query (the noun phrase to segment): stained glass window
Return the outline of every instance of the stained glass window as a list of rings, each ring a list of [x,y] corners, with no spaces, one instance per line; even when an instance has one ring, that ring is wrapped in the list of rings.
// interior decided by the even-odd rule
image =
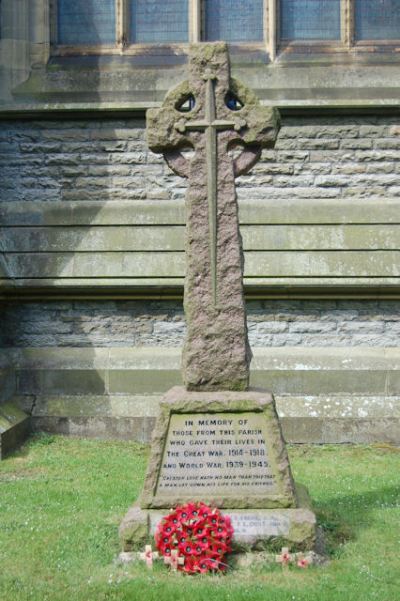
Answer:
[[[205,39],[210,41],[223,40],[230,42],[259,41],[263,41],[263,0],[204,0],[205,22]]]
[[[188,42],[188,0],[131,0],[130,5],[130,37],[132,42],[143,43],[163,43],[184,42]]]
[[[336,40],[340,39],[340,0],[280,0],[280,10],[281,38],[288,40]]]
[[[115,0],[58,0],[58,43],[63,44],[111,44],[115,43],[116,36],[115,31]]]
[[[370,39],[377,39],[381,40],[400,39],[400,0],[357,0],[355,7],[355,36],[357,40]]]

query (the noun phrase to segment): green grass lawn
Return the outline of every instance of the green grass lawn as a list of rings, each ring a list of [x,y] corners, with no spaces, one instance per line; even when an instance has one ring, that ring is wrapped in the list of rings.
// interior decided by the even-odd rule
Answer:
[[[268,565],[230,571],[227,575],[194,577],[169,573],[162,564],[149,573],[143,565],[120,566],[114,562],[119,550],[117,529],[120,520],[142,488],[148,449],[133,443],[97,441],[38,435],[29,441],[23,448],[0,464],[0,601],[34,601],[172,600],[209,601],[216,599],[223,601],[370,601],[400,601],[400,449],[388,447],[336,446],[289,448],[295,478],[309,487],[319,520],[326,534],[331,561],[325,567],[312,567],[306,570],[291,569],[283,572],[280,566]]]

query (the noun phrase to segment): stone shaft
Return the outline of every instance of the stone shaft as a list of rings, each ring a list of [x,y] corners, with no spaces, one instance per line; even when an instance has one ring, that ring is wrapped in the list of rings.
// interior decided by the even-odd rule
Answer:
[[[189,390],[198,388],[207,389],[245,390],[248,385],[251,352],[248,342],[243,287],[243,255],[238,220],[238,210],[235,193],[233,165],[226,148],[229,132],[218,132],[217,137],[217,150],[218,158],[217,185],[218,191],[215,210],[216,247],[215,276],[215,292],[213,286],[213,256],[209,233],[209,217],[206,148],[206,136],[200,136],[196,154],[191,165],[189,180],[190,184],[187,199],[186,254],[187,265],[184,304],[187,323],[187,333],[184,347],[183,360],[184,383]]]

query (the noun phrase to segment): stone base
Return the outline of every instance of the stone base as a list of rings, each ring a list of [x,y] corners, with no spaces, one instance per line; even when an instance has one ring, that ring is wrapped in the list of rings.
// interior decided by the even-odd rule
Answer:
[[[8,453],[12,451],[22,443],[28,435],[30,430],[30,417],[20,409],[13,402],[9,402],[4,404],[0,405],[0,461]]]
[[[234,530],[234,551],[239,552],[245,548],[252,549],[265,549],[278,550],[285,546],[289,547],[291,551],[300,551],[311,550],[315,547],[316,533],[316,517],[310,507],[310,499],[306,488],[300,485],[296,485],[296,494],[299,506],[295,508],[265,509],[224,509],[223,512],[231,517]],[[137,549],[143,549],[145,544],[153,541],[154,533],[157,525],[161,518],[169,513],[167,509],[162,510],[142,509],[136,505],[129,509],[120,526],[119,532],[123,551],[127,552]]]
[[[264,566],[267,564],[281,564],[284,570],[286,564],[282,565],[281,558],[282,549],[278,553],[261,550],[261,551],[250,550],[250,551],[238,552],[230,556],[229,563],[230,567],[237,569],[248,568],[252,566]],[[311,551],[290,552],[290,564],[296,564],[300,559],[305,561],[307,566],[311,565],[318,566],[326,565],[329,561],[326,555]],[[116,561],[121,564],[130,564],[135,562],[139,562],[143,563],[143,551],[132,551],[119,553]],[[162,562],[164,558],[160,555],[154,558],[154,562]]]
[[[234,530],[234,551],[239,552],[247,549],[278,550],[285,546],[292,551],[313,550],[316,538],[316,520],[306,488],[294,484],[273,396],[264,390],[202,392],[175,387],[170,389],[161,402],[159,414],[153,434],[150,458],[142,494],[137,504],[129,510],[120,527],[120,534],[123,550],[127,553],[150,543],[160,520],[169,513],[169,509],[190,502],[204,502],[230,516]]]

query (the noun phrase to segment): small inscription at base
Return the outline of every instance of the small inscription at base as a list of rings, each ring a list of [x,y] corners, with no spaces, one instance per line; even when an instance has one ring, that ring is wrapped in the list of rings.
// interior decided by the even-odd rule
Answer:
[[[285,515],[282,511],[276,511],[272,510],[268,514],[264,512],[238,512],[227,510],[225,513],[231,517],[235,541],[245,543],[251,543],[257,540],[266,540],[272,537],[288,537],[290,526],[290,517]],[[161,514],[153,512],[150,516],[150,531],[153,536],[161,518]]]
[[[272,513],[269,515],[254,513],[239,513],[229,512],[231,518],[236,538],[242,541],[251,540],[258,537],[262,538],[283,536],[287,536],[289,532],[290,521],[289,518],[282,516],[282,513]]]
[[[182,494],[195,497],[215,495],[234,496],[247,494],[256,495],[276,494],[277,490],[276,477],[267,450],[264,415],[255,412],[219,413],[171,414],[169,428],[157,485],[157,493],[163,496]]]

